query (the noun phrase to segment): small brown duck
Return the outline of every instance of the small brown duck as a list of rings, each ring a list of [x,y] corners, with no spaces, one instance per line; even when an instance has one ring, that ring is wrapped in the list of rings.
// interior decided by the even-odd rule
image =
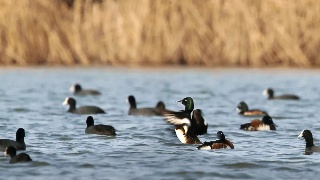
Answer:
[[[6,156],[8,156],[8,154],[11,158],[9,162],[10,163],[19,163],[32,161],[32,160],[29,155],[25,153],[21,153],[17,155],[16,150],[13,146],[8,146],[5,151],[4,154]]]
[[[234,146],[232,142],[226,139],[224,133],[222,131],[218,131],[217,134],[217,140],[208,142],[205,142],[201,145],[197,147],[200,150],[217,149],[234,149]]]
[[[263,116],[268,115],[268,113],[264,111],[257,109],[250,109],[249,111],[248,105],[243,101],[241,101],[236,108],[237,112],[241,115],[248,116]]]
[[[253,120],[249,123],[243,124],[240,126],[240,130],[241,129],[249,131],[257,131],[272,130],[276,130],[276,126],[273,121],[271,117],[267,115],[263,117],[262,120],[256,119]]]

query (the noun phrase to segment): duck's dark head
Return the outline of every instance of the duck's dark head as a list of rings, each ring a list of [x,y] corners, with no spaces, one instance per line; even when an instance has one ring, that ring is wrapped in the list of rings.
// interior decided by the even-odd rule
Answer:
[[[67,105],[74,106],[76,105],[76,100],[74,98],[68,97],[67,97],[63,103],[63,105]]]
[[[269,88],[263,91],[263,95],[265,95],[269,97],[270,98],[274,96],[274,93],[273,89]]]
[[[179,102],[181,102],[185,107],[185,111],[187,111],[191,113],[193,111],[194,107],[194,103],[192,98],[191,97],[187,97],[183,99],[178,101]]]
[[[4,154],[5,156],[10,155],[8,156],[12,157],[16,156],[16,148],[12,146],[8,146],[5,151]]]
[[[165,109],[165,105],[163,101],[159,101],[156,106],[157,109],[164,110]]]
[[[263,117],[262,120],[263,123],[269,125],[275,125],[271,117],[267,115]]]
[[[67,97],[63,103],[63,105],[69,105],[69,111],[68,109],[69,112],[75,109],[76,107],[76,100],[70,97]]]
[[[78,92],[82,90],[82,88],[80,84],[73,84],[75,85],[71,86],[70,91],[74,93]]]
[[[19,128],[16,132],[16,141],[19,141],[17,142],[23,141],[23,140],[25,136],[25,130],[23,128]]]
[[[312,148],[310,147],[314,146],[313,141],[313,136],[310,130],[305,129],[305,130],[302,131],[298,137],[303,137],[305,139],[306,143],[306,148]]]
[[[223,132],[222,131],[218,131],[217,134],[217,139],[220,140],[225,140],[225,136]]]
[[[202,116],[202,110],[200,109],[196,109],[193,111],[193,115],[197,117]]]
[[[238,105],[236,109],[239,113],[242,113],[249,110],[248,106],[247,105],[244,101],[241,101]]]
[[[128,101],[130,105],[130,108],[136,108],[136,101],[134,96],[133,95],[129,95],[131,96],[128,96]]]
[[[94,125],[94,120],[92,116],[88,116],[86,121],[87,127],[89,127],[93,125]]]
[[[309,137],[313,138],[312,134],[310,130],[305,129],[305,130],[302,131],[298,137],[311,138]]]

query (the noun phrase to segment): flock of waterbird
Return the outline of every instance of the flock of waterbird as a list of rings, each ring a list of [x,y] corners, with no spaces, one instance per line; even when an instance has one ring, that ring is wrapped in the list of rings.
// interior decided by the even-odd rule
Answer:
[[[202,143],[197,136],[207,133],[208,125],[202,115],[202,111],[199,109],[194,109],[194,100],[190,97],[186,97],[178,101],[185,107],[184,110],[178,111],[169,110],[165,108],[165,104],[161,101],[158,102],[155,107],[138,108],[134,96],[128,96],[128,100],[130,107],[128,111],[128,115],[141,116],[163,116],[167,122],[173,125],[177,138],[184,144],[199,144],[198,149],[217,149],[226,148],[234,149],[233,143],[227,139],[222,131],[217,131],[217,140]],[[276,126],[272,119],[267,112],[257,109],[249,109],[247,104],[243,101],[238,104],[236,109],[240,115],[247,116],[261,116],[263,119],[255,119],[248,123],[240,125],[240,129],[248,131],[253,131],[276,130]],[[24,141],[25,131],[23,128],[19,128],[16,132],[16,140],[4,139],[0,139],[0,150],[3,151],[5,156],[10,156],[10,163],[27,162],[32,160],[28,154],[24,153],[17,154],[16,150],[26,150],[26,145]],[[115,128],[109,125],[97,124],[99,125],[94,125],[94,120],[92,116],[87,116],[85,133],[92,134],[115,136],[116,132]],[[62,103],[69,106],[68,112],[76,114],[94,114],[105,113],[104,110],[96,106],[88,106],[76,107],[76,99],[69,97]],[[302,137],[306,140],[305,154],[311,154],[314,152],[320,152],[320,147],[314,145],[311,130],[304,129],[298,137]],[[74,95],[82,96],[89,95],[101,95],[99,91],[91,89],[82,89],[81,85],[75,83],[70,89]],[[273,90],[269,88],[264,91],[263,94],[267,95],[269,100],[277,99],[280,100],[299,100],[299,96],[288,94],[275,96]]]

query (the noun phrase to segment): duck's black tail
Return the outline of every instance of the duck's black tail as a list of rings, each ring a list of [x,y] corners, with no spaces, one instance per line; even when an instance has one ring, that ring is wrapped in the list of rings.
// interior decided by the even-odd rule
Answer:
[[[240,125],[240,129],[248,129],[251,125],[251,123],[248,123]]]

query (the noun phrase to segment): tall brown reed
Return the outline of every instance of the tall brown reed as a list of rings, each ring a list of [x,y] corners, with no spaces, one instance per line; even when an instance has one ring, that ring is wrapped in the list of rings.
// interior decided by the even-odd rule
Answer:
[[[320,67],[319,51],[320,47],[320,1],[316,0],[160,0],[49,0],[0,0],[0,64],[5,65],[72,65],[76,64],[87,65],[97,64],[120,65],[174,65],[235,66],[275,66]]]

